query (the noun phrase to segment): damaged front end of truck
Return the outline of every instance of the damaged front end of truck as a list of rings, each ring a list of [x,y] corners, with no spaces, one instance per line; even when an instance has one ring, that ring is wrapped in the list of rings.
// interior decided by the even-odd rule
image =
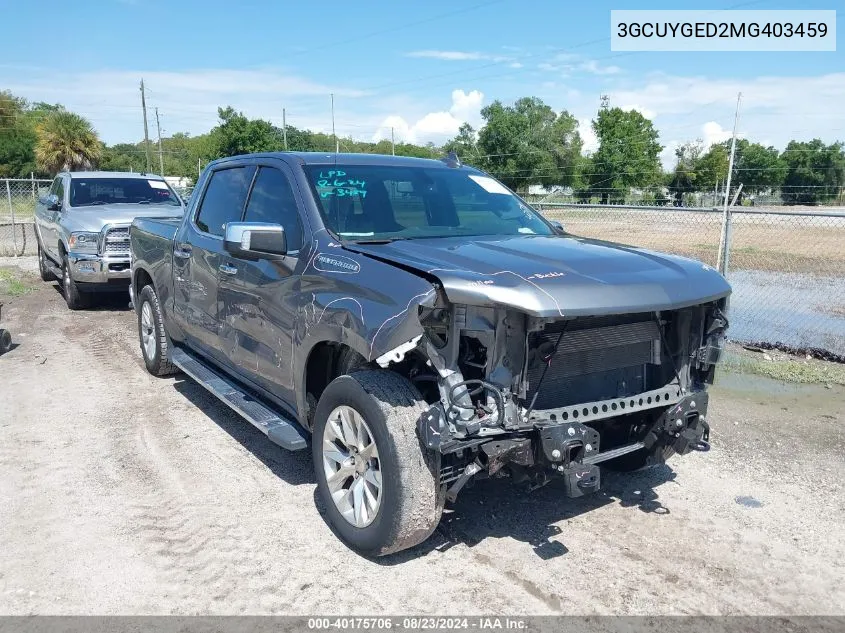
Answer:
[[[378,363],[408,376],[430,404],[417,423],[421,444],[441,454],[440,479],[451,501],[473,477],[508,477],[535,487],[559,477],[568,496],[577,497],[599,490],[601,483],[600,464],[627,470],[662,462],[671,455],[708,450],[707,391],[723,349],[728,322],[725,314],[728,290],[721,296],[694,305],[619,314],[535,316],[527,309],[493,303],[482,305],[452,303],[441,286],[435,299],[417,307],[422,334],[377,359]]]

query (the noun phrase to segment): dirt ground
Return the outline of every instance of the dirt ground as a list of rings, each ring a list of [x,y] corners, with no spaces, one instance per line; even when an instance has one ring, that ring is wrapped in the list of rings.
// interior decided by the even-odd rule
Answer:
[[[28,278],[35,290],[0,297],[5,303],[1,325],[11,330],[16,345],[0,362],[0,614],[477,614],[845,614],[845,460],[845,388],[837,385],[793,385],[742,374],[724,374],[711,399],[712,452],[673,459],[667,466],[629,475],[606,475],[604,492],[582,500],[568,500],[550,486],[528,494],[504,481],[482,482],[462,494],[433,537],[421,546],[386,559],[366,560],[346,548],[329,530],[318,502],[309,452],[290,454],[275,446],[188,379],[153,379],[142,367],[134,315],[123,296],[84,312],[68,312],[56,286]],[[34,269],[32,258],[18,262]]]

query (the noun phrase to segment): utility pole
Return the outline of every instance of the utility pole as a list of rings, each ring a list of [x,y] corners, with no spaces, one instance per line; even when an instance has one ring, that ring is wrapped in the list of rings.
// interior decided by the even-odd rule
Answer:
[[[391,135],[392,153],[395,157],[395,142],[394,131],[394,127],[391,127]]]
[[[162,149],[161,131],[159,117],[158,107],[156,107],[155,112],[157,128],[158,145],[159,151],[160,173],[159,175],[164,176],[163,154]]]
[[[288,151],[287,130],[286,121],[286,111],[284,107],[283,110],[283,131],[284,147],[285,151]]]
[[[727,275],[727,264],[729,257],[728,251],[730,244],[730,226],[731,222],[729,201],[733,167],[734,165],[738,119],[741,96],[741,92],[738,93],[732,137],[729,165],[725,188],[723,215],[723,227],[719,253],[718,269],[723,275]]]
[[[198,181],[201,175],[201,160],[202,159],[198,158],[198,164],[197,168],[198,174]]]
[[[142,78],[140,85],[142,110],[143,112],[144,131],[146,162],[146,169],[149,173],[151,164],[150,157],[149,139],[148,130],[147,112],[145,98],[144,82]]]
[[[339,153],[339,141],[337,138],[335,127],[334,104],[333,92],[330,94],[331,100],[331,106],[332,128],[332,135],[335,140],[336,144],[336,153]]]

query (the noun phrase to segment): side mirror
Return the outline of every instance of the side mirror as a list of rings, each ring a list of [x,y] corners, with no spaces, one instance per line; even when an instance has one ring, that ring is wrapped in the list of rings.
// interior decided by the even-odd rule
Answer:
[[[47,210],[52,211],[60,210],[61,205],[58,196],[54,194],[48,194],[50,195],[43,196],[39,198],[39,202],[45,206]]]
[[[554,228],[558,234],[565,234],[565,230],[563,225],[560,221],[554,220],[550,221],[550,223]]]
[[[239,258],[252,260],[265,259],[277,259],[286,255],[287,251],[286,239],[284,229],[281,225],[268,223],[252,223],[237,222],[225,224],[224,246],[225,250],[234,256]]]

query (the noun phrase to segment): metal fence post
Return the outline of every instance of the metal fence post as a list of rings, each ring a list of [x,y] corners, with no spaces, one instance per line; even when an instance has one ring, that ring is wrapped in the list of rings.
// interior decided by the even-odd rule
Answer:
[[[15,219],[14,208],[12,203],[10,183],[8,179],[6,179],[6,183],[7,197],[11,217],[11,221],[13,238],[13,247],[14,249],[13,256],[17,258],[17,247],[16,232]]]

